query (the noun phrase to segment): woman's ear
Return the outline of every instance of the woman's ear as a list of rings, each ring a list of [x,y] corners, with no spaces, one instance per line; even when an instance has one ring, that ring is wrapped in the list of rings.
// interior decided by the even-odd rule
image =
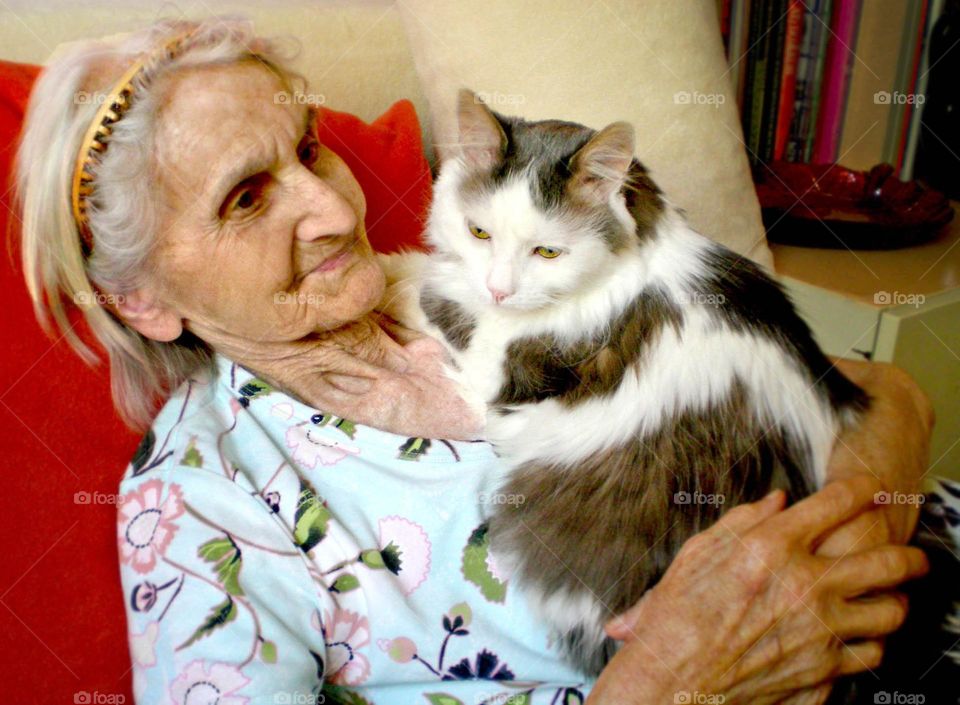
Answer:
[[[128,325],[146,337],[161,342],[170,342],[179,338],[183,331],[183,324],[181,318],[173,311],[157,303],[153,296],[141,289],[124,295],[117,295],[115,307],[117,315]]]

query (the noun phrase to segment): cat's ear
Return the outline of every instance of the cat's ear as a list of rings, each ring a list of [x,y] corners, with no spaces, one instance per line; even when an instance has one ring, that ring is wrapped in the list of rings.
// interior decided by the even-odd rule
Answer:
[[[502,160],[506,150],[507,138],[498,120],[481,99],[468,89],[461,89],[458,96],[459,146],[465,163],[474,169],[490,170]]]
[[[598,204],[606,202],[612,194],[618,192],[622,187],[627,177],[634,154],[634,128],[627,122],[614,122],[595,134],[572,158],[570,164],[571,176],[566,186],[571,194],[589,203]]]

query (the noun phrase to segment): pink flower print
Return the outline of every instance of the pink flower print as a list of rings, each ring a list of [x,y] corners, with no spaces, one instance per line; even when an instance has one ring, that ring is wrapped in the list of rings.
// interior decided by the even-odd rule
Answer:
[[[315,469],[318,462],[323,465],[328,466],[336,464],[348,455],[359,455],[359,448],[339,441],[324,437],[318,429],[311,423],[303,423],[289,428],[286,433],[286,445],[293,450],[293,459],[306,468]]]
[[[211,702],[220,705],[243,705],[249,702],[248,698],[235,695],[236,691],[244,687],[250,680],[237,668],[230,665],[215,663],[207,667],[203,661],[195,660],[188,664],[185,669],[170,685],[170,695],[175,705],[206,705]]]
[[[351,611],[337,608],[332,615],[325,611],[323,624],[319,623],[319,613],[314,612],[312,618],[312,626],[323,634],[326,647],[326,661],[325,678],[335,685],[359,685],[368,678],[370,670],[369,662],[366,656],[358,651],[369,643],[370,637],[369,627],[367,618]]]
[[[142,633],[130,635],[130,648],[133,665],[133,689],[138,701],[143,699],[147,685],[146,669],[153,667],[157,663],[155,647],[160,625],[156,620],[149,623]]]
[[[430,569],[431,561],[431,543],[424,529],[419,525],[403,517],[397,516],[389,516],[379,520],[379,544],[382,549],[392,544],[399,557],[400,564],[397,579],[405,596],[410,595],[425,581]]]
[[[492,549],[492,547],[488,547],[488,550],[486,562],[487,568],[494,577],[502,583],[506,583],[510,578],[513,572],[510,566],[506,561],[499,559]]]
[[[156,657],[155,648],[157,637],[159,630],[159,623],[156,621],[151,621],[141,634],[131,634],[130,641],[131,654],[135,667],[146,668],[153,667],[156,663]]]
[[[122,563],[130,563],[135,571],[142,574],[148,573],[155,567],[158,554],[164,554],[178,528],[173,521],[184,513],[182,493],[178,485],[170,484],[164,497],[164,483],[158,479],[152,479],[142,484],[135,490],[123,496],[123,501],[118,510],[118,540]]]
[[[275,403],[271,408],[271,415],[285,421],[291,419],[294,414],[294,410],[293,405],[288,402]]]
[[[390,640],[381,639],[377,642],[378,646],[382,651],[386,652],[391,659],[398,663],[406,663],[412,660],[417,654],[417,648],[415,643],[410,639],[406,637],[398,637]]]

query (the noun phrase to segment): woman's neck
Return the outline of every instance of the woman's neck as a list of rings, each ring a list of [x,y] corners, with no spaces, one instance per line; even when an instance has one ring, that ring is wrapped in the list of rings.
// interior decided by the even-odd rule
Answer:
[[[475,402],[472,406],[464,400],[464,390],[451,380],[445,369],[446,351],[437,341],[405,328],[383,315],[373,312],[335,330],[319,332],[295,341],[222,341],[212,344],[218,353],[251,370],[266,381],[319,410],[401,435],[471,440],[480,437],[483,423],[481,405]]]

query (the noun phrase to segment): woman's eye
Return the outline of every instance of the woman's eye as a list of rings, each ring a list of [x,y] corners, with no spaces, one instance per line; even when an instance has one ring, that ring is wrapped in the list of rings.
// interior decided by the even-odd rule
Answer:
[[[298,149],[298,155],[301,163],[310,168],[315,165],[319,158],[320,152],[320,147],[318,141],[312,138],[304,138]]]
[[[220,218],[224,219],[234,216],[246,216],[258,209],[263,201],[269,175],[261,174],[249,178],[238,184],[224,202],[220,209]]]
[[[552,259],[558,257],[561,253],[561,249],[544,246],[539,246],[533,249],[533,253],[547,259]]]
[[[489,233],[482,229],[476,226],[470,225],[470,231],[476,239],[487,240],[491,237]]]

